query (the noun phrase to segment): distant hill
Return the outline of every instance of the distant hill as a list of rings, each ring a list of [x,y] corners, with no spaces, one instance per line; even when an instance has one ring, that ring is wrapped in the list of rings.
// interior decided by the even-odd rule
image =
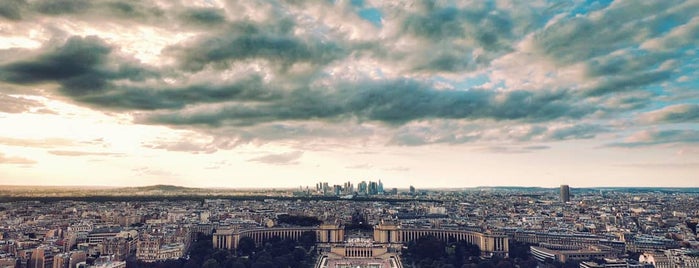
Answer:
[[[203,189],[197,188],[193,188],[171,185],[157,184],[159,185],[146,186],[134,187],[129,187],[121,188],[125,190],[142,191],[154,191],[173,192],[171,191],[180,192],[184,192],[199,191]]]

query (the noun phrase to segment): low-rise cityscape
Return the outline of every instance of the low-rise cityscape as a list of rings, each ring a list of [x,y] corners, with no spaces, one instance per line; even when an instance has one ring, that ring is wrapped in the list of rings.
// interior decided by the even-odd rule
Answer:
[[[0,268],[478,268],[699,268],[699,0],[389,0],[0,0]]]
[[[612,188],[594,188],[578,189],[564,185],[559,188],[480,187],[455,190],[386,189],[382,182],[362,181],[356,186],[351,182],[331,186],[325,182],[297,189],[268,191],[265,196],[241,194],[238,198],[195,196],[180,199],[165,195],[158,199],[103,200],[84,198],[53,200],[4,200],[0,205],[0,267],[220,267],[453,267],[456,263],[463,267],[674,267],[699,267],[699,244],[696,227],[699,222],[699,194],[696,189]],[[289,242],[296,259],[285,259],[284,253],[260,255],[279,243]],[[200,252],[211,252],[206,257]],[[471,257],[453,257],[460,254]]]

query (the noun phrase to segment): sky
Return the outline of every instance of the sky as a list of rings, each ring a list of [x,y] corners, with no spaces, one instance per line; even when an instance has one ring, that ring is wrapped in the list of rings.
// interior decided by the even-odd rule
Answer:
[[[223,0],[8,0],[0,1],[0,185],[83,185],[130,186],[169,184],[193,187],[299,187],[323,181],[333,184],[381,179],[386,187],[558,186],[565,183],[572,187],[623,186],[699,187],[699,0],[539,1],[491,1],[269,0],[247,1]]]

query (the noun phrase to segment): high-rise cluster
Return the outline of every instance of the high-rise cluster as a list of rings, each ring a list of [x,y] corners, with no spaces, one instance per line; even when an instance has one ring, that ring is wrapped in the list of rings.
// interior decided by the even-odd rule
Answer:
[[[325,195],[378,195],[393,194],[397,194],[397,190],[398,189],[394,188],[389,191],[384,190],[384,186],[381,180],[377,181],[362,181],[358,183],[356,190],[352,182],[348,181],[340,185],[334,185],[330,186],[328,182],[320,182],[316,183],[315,193]]]

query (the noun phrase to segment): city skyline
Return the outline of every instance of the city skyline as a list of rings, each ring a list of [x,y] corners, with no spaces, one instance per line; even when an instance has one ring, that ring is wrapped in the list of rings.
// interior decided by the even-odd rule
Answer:
[[[694,1],[584,1],[575,3],[496,1],[239,1],[151,1],[143,2],[101,1],[9,1],[0,3],[0,185],[62,185],[137,186],[161,184],[194,187],[263,188],[310,186],[321,180],[334,183],[380,180],[388,187],[447,188],[490,186],[594,187],[598,186],[699,187],[699,62],[697,42],[699,4]]]

